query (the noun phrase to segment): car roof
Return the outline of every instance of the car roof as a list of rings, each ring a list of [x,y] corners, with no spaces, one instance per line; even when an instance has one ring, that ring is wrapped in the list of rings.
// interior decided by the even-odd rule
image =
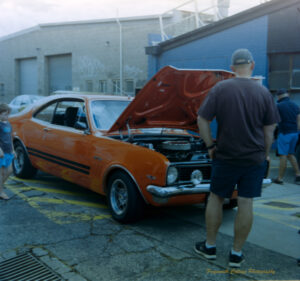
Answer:
[[[92,94],[88,94],[76,92],[76,93],[61,94],[57,94],[46,97],[47,101],[52,101],[58,99],[74,99],[78,98],[86,100],[109,100],[130,101],[134,98],[132,97],[126,96],[108,95]]]

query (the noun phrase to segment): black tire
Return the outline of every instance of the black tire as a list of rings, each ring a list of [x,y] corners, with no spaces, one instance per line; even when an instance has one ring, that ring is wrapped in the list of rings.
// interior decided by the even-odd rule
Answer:
[[[236,207],[237,207],[238,203],[237,205],[237,199],[230,199],[229,203],[223,205],[223,209],[228,209],[226,210],[231,209],[232,209]]]
[[[15,176],[19,177],[20,178],[28,179],[34,177],[37,171],[37,169],[33,167],[25,150],[22,144],[18,141],[14,143],[14,148],[16,156],[15,157],[13,161],[13,169]]]
[[[143,216],[145,207],[145,203],[132,179],[125,173],[121,171],[117,171],[109,178],[108,185],[108,194],[107,198],[109,207],[113,218],[117,221],[121,223],[125,223],[134,222],[138,220]]]
[[[231,200],[227,203],[224,203],[223,205],[223,209],[226,210],[232,209],[236,207],[237,207],[238,203],[237,205],[237,200],[236,198],[234,199],[229,199]],[[205,202],[205,206],[207,205],[209,197],[209,193],[206,197]]]

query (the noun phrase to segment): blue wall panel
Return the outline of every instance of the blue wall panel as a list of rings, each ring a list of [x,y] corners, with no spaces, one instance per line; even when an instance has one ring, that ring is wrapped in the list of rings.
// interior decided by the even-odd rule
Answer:
[[[178,68],[203,69],[221,69],[230,70],[231,56],[234,51],[239,48],[247,48],[252,52],[255,62],[255,67],[253,75],[258,75],[267,78],[268,70],[267,44],[268,32],[268,16],[264,16],[231,28],[194,41],[170,50],[163,52],[159,57],[149,56],[148,63],[148,74],[150,78],[161,68],[167,65],[171,65]],[[217,128],[217,124],[215,120],[212,121],[211,126],[213,137],[216,137]],[[267,79],[264,79],[263,83],[267,86]]]
[[[149,78],[153,76],[161,67],[168,65],[172,65],[179,68],[203,69],[223,69],[230,70],[231,56],[234,51],[238,48],[247,48],[252,52],[256,64],[254,72],[254,75],[261,75],[267,78],[267,47],[268,17],[264,16],[245,23],[191,42],[173,49],[164,52],[158,57],[149,56]],[[266,84],[266,78],[263,83]]]

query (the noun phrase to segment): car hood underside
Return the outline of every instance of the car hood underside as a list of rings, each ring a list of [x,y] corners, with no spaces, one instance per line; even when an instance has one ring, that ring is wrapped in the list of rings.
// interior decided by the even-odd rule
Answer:
[[[162,128],[162,127],[183,129],[197,132],[197,112],[200,106],[210,89],[219,81],[231,78],[235,75],[230,72],[222,70],[182,70],[167,66],[160,70],[144,87],[116,121],[108,132],[123,130],[130,128]]]

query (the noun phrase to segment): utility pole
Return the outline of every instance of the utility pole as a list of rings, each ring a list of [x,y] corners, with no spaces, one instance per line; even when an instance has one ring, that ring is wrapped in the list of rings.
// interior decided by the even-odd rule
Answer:
[[[123,95],[123,57],[122,52],[123,54],[122,43],[122,26],[119,20],[118,13],[118,9],[117,12],[117,16],[116,20],[119,26],[119,36],[120,52],[120,56],[119,54],[120,62],[120,94]]]

